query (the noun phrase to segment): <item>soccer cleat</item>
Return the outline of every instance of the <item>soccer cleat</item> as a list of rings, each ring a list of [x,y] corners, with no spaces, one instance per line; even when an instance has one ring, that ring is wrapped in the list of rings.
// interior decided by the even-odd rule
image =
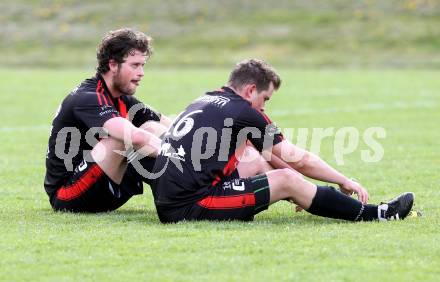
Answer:
[[[400,195],[387,203],[381,203],[378,207],[378,217],[380,221],[384,221],[404,219],[410,212],[412,208],[414,201],[415,195],[411,192],[407,192]]]

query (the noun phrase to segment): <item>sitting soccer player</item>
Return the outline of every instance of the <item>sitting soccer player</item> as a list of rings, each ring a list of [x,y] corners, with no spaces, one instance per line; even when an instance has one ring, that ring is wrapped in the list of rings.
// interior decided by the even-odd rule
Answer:
[[[154,167],[154,173],[162,173],[161,177],[153,180],[152,187],[155,203],[160,220],[165,223],[186,220],[252,220],[256,214],[268,208],[268,206],[280,200],[288,200],[294,202],[301,208],[315,215],[352,221],[362,221],[400,219],[405,218],[412,208],[414,197],[413,193],[406,193],[385,204],[377,205],[367,204],[368,196],[367,191],[358,183],[348,178],[330,166],[318,157],[284,140],[278,129],[264,113],[265,104],[270,100],[273,92],[279,88],[281,81],[274,69],[261,60],[250,59],[239,63],[231,73],[227,86],[202,96],[189,105],[177,118],[166,134]],[[305,179],[303,175],[315,179],[339,185],[341,192],[331,187],[318,186]],[[359,200],[349,197],[353,193],[357,194]]]
[[[52,209],[75,212],[99,212],[115,210],[122,205],[132,196],[143,192],[143,181],[148,182],[146,173],[139,173],[139,169],[151,172],[161,141],[157,136],[166,131],[171,122],[168,118],[155,112],[133,97],[136,90],[144,75],[143,67],[151,52],[151,39],[143,33],[129,29],[121,29],[108,33],[102,40],[97,52],[98,66],[96,75],[84,81],[65,98],[57,112],[52,124],[46,160],[46,174],[44,184]],[[135,161],[139,166],[132,165]]]

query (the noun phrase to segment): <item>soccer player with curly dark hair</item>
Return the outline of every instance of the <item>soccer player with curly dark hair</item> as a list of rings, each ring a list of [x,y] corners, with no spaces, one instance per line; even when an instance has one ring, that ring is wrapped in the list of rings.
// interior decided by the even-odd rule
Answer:
[[[61,104],[52,123],[46,160],[46,174],[44,184],[50,203],[54,210],[77,212],[99,212],[115,210],[122,205],[132,196],[143,192],[143,182],[150,182],[148,174],[152,169],[160,144],[158,136],[164,132],[170,124],[170,120],[143,104],[133,96],[144,75],[144,65],[152,53],[151,38],[139,31],[127,28],[108,32],[101,41],[97,51],[97,72],[95,76],[85,80],[66,97]]]

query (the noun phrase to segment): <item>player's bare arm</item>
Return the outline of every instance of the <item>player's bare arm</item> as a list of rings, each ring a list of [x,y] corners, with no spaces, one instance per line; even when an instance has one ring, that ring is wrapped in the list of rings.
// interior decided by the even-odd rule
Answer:
[[[160,148],[161,140],[155,135],[148,131],[141,128],[137,128],[130,122],[126,119],[121,117],[115,117],[105,122],[103,128],[108,132],[109,136],[119,141],[123,142],[127,145],[131,145],[140,153],[146,156],[156,157]]]
[[[347,194],[351,194],[353,193],[357,194],[359,199],[362,203],[366,203],[368,200],[368,194],[365,188],[364,188],[358,183],[348,178],[328,164],[318,156],[295,145],[286,140],[285,140],[273,146],[272,151],[273,155],[286,162],[290,167],[304,175],[313,179],[331,183],[338,184],[343,192]]]
[[[160,138],[169,128],[172,124],[172,120],[169,118],[163,115],[162,114],[159,122],[153,121],[149,121],[143,124],[140,128],[149,132]]]

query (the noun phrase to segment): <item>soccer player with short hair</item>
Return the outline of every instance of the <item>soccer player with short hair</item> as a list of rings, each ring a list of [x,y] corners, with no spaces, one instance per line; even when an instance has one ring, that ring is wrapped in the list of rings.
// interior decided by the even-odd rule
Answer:
[[[251,59],[238,63],[231,73],[227,85],[218,90],[209,92],[192,102],[176,119],[166,134],[154,167],[154,173],[162,173],[161,177],[153,181],[152,186],[155,203],[160,220],[165,223],[186,220],[252,220],[256,214],[268,208],[268,206],[280,200],[288,200],[315,215],[352,221],[361,221],[400,219],[406,218],[412,207],[414,198],[413,193],[405,193],[390,202],[379,205],[367,204],[368,192],[358,183],[348,178],[330,166],[317,156],[298,147],[285,140],[278,129],[271,121],[264,112],[265,105],[280,86],[281,80],[275,70],[266,63],[260,60]],[[318,186],[305,179],[303,175],[318,180],[339,185],[341,192],[332,187]],[[358,195],[358,200],[348,196],[354,193]]]
[[[122,205],[132,196],[143,192],[143,182],[150,181],[131,163],[134,161],[147,171],[151,171],[160,145],[159,135],[164,132],[171,123],[169,119],[147,107],[133,96],[144,75],[144,65],[152,52],[151,38],[141,32],[126,28],[108,32],[102,40],[97,51],[98,66],[96,76],[86,79],[63,100],[52,123],[46,160],[46,173],[44,184],[50,203],[54,210],[77,212],[99,212],[115,210]]]

